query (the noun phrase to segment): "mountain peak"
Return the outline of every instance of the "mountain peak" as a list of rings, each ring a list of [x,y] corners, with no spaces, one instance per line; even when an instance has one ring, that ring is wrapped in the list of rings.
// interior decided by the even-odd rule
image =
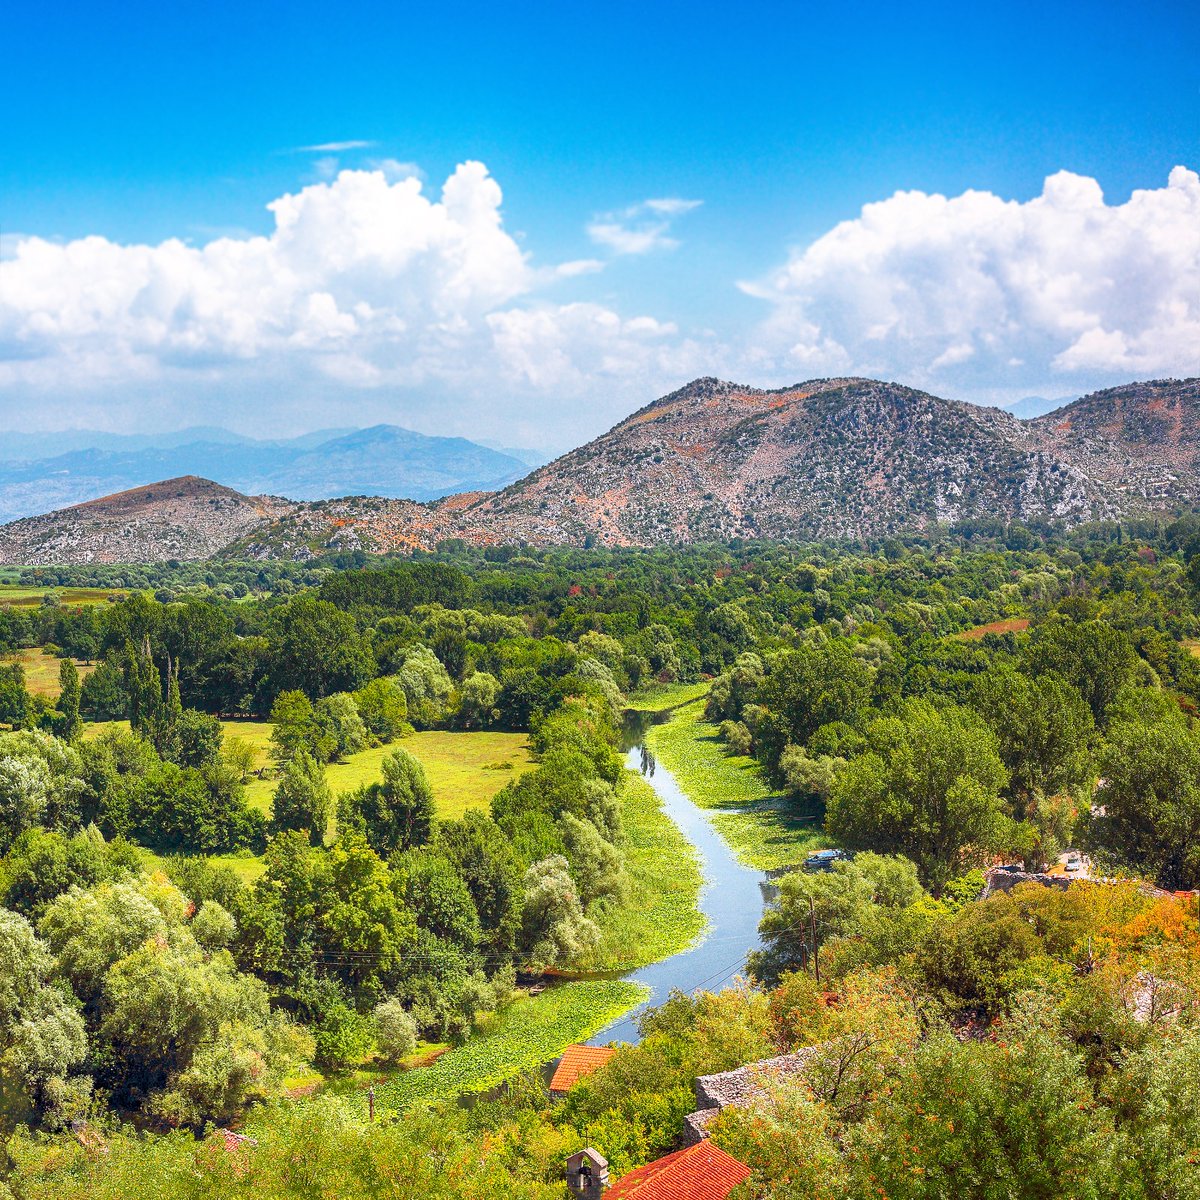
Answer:
[[[425,504],[362,495],[305,504],[245,494],[195,475],[181,476],[0,528],[0,561],[19,563],[200,557],[224,548],[231,554],[306,556],[327,548],[406,551],[457,536],[478,544],[648,545],[743,538],[808,539],[873,537],[957,523],[1054,520],[1069,523],[1158,511],[1200,501],[1200,380],[1154,380],[1094,393],[1044,417],[1022,422],[1003,410],[946,399],[907,386],[859,377],[819,379],[769,391],[704,376],[648,404],[601,436],[497,491],[468,490]],[[373,456],[397,427],[379,426],[324,445],[312,453],[332,468]]]

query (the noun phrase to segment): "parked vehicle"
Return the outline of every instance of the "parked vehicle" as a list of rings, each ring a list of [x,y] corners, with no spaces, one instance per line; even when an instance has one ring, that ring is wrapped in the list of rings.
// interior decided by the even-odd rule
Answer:
[[[829,871],[835,862],[847,860],[851,857],[847,852],[835,849],[825,849],[813,853],[807,856],[803,863],[803,869],[808,872]]]

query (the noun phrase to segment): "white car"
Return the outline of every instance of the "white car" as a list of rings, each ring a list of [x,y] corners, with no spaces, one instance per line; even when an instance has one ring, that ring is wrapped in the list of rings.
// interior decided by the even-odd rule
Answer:
[[[1065,868],[1068,872],[1077,872],[1083,870],[1084,864],[1082,857],[1078,852],[1071,852],[1066,856],[1064,864]]]

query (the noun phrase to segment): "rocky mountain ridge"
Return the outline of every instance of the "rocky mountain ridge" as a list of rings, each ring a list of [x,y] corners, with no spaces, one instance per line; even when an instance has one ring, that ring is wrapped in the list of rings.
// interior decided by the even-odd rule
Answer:
[[[25,564],[151,562],[210,558],[249,532],[284,516],[293,508],[292,502],[269,496],[250,497],[208,480],[188,476],[137,488],[44,515],[24,518],[0,527],[0,562]]]
[[[464,493],[433,502],[356,497],[306,502],[244,496],[213,484],[196,494],[194,519],[204,530],[190,545],[182,533],[188,519],[176,479],[160,485],[167,498],[145,489],[0,527],[0,562],[120,561],[110,555],[135,550],[152,559],[222,556],[304,558],[328,549],[408,551],[454,537],[478,544],[648,545],[741,537],[806,538],[876,536],[971,520],[1055,520],[1069,524],[1200,503],[1200,379],[1138,382],[1084,397],[1047,415],[1023,421],[1002,410],[944,399],[900,385],[861,378],[823,379],[769,391],[704,377],[643,407],[603,435],[497,491]]]

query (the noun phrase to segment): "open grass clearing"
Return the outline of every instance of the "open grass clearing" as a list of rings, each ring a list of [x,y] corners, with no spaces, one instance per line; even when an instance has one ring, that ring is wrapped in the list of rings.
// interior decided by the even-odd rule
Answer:
[[[663,809],[655,790],[637,773],[627,772],[622,794],[622,811],[626,837],[625,862],[631,888],[626,904],[595,914],[604,935],[595,955],[582,966],[589,971],[626,970],[656,962],[688,948],[704,931],[705,921],[697,906],[703,877],[695,849]]]
[[[126,589],[77,587],[35,587],[16,584],[0,584],[0,605],[19,607],[35,607],[43,603],[43,598],[48,595],[54,595],[63,606],[76,606],[108,602],[111,596],[128,594]]]
[[[265,872],[266,866],[264,858],[247,852],[243,853],[208,856],[207,861],[213,868],[228,868],[248,887],[252,887]]]
[[[39,647],[20,649],[4,656],[4,662],[20,662],[24,671],[26,688],[31,694],[48,699],[57,699],[60,693],[59,676],[61,657],[46,653]],[[74,659],[82,680],[95,669],[95,665]]]
[[[642,712],[660,712],[670,710],[707,695],[710,686],[706,681],[695,683],[676,683],[666,684],[656,683],[644,689],[640,689],[629,697],[628,706],[632,710]]]
[[[383,758],[402,748],[422,762],[433,790],[439,818],[455,820],[471,809],[486,809],[496,791],[534,766],[526,734],[494,731],[454,732],[432,730],[419,732],[394,743],[365,750],[326,767],[326,776],[335,795],[381,780]],[[264,762],[270,762],[270,723],[227,722],[225,736],[244,736],[256,743],[261,742]],[[247,786],[247,802],[269,814],[276,783],[269,770],[263,778],[253,778]]]
[[[728,755],[715,725],[704,720],[703,697],[680,706],[668,722],[648,729],[645,742],[658,761],[670,771],[689,798],[701,808],[718,810],[713,822],[741,861],[752,868],[766,871],[799,864],[810,851],[828,844],[816,815],[784,794],[773,793],[762,778],[754,758]]]
[[[536,997],[522,996],[492,1018],[491,1027],[439,1057],[431,1066],[403,1071],[376,1085],[377,1109],[400,1110],[424,1102],[484,1092],[555,1059],[567,1045],[588,1039],[611,1021],[643,1001],[649,993],[647,988],[627,982],[588,980],[555,985]],[[358,1098],[365,1109],[365,1095]]]
[[[120,730],[124,732],[129,732],[131,728],[129,720],[112,720],[110,721],[97,721],[85,722],[82,729],[81,737],[86,741],[97,739],[110,730]]]
[[[1193,656],[1200,657],[1200,640],[1188,640],[1183,643],[1184,646]]]

